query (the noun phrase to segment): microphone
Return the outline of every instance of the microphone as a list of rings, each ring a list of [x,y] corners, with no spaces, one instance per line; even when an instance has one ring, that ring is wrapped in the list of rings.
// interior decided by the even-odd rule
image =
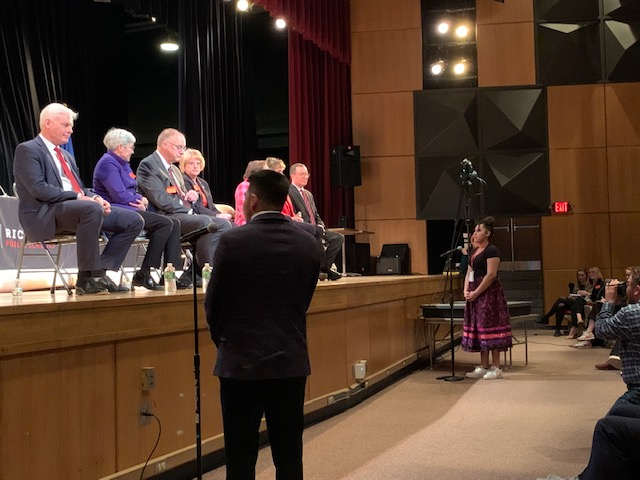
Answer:
[[[180,237],[180,243],[188,243],[192,244],[196,242],[200,237],[209,233],[213,233],[217,232],[219,228],[216,223],[211,222],[209,225],[200,228],[184,235]]]
[[[478,173],[474,169],[471,161],[465,158],[461,162],[461,167],[460,178],[463,179],[470,180],[468,179],[478,178]]]
[[[444,257],[452,254],[458,251],[460,251],[464,248],[461,246],[459,246],[455,248],[447,251],[440,255],[440,257]]]

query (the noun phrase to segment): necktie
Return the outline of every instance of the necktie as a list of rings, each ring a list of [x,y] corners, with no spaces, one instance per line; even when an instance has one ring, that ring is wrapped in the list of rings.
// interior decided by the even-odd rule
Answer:
[[[174,185],[175,186],[180,199],[184,199],[185,195],[185,194],[177,180],[177,179],[173,171],[173,167],[170,165],[168,169],[169,176],[171,181]]]
[[[300,192],[304,202],[306,208],[310,218],[310,223],[314,225],[316,224],[315,214],[311,205],[309,194],[305,189],[301,189]]]
[[[54,149],[64,174],[70,182],[74,191],[77,193],[82,193],[83,191],[76,177],[72,171],[58,146],[57,145]]]

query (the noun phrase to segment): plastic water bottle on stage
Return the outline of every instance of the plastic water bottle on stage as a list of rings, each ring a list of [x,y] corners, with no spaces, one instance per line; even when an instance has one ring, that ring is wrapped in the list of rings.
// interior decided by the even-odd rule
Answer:
[[[202,269],[202,284],[203,292],[205,292],[206,294],[207,287],[211,277],[212,269],[212,268],[209,263],[205,263]]]
[[[21,284],[19,279],[16,279],[14,284],[14,288],[12,290],[12,294],[14,297],[18,297],[22,295],[23,291]]]
[[[164,289],[165,295],[175,294],[177,290],[176,276],[176,272],[175,268],[172,263],[167,263],[163,273],[164,279]]]

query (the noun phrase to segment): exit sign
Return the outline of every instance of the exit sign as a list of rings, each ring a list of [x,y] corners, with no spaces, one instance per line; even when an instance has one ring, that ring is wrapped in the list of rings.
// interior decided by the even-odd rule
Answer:
[[[558,202],[554,202],[551,206],[551,209],[552,213],[557,214],[567,214],[570,212],[571,206],[568,201],[556,201]]]

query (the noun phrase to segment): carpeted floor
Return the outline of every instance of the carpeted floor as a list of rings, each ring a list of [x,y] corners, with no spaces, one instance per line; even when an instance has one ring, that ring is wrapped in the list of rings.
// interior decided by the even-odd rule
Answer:
[[[505,371],[502,379],[491,381],[466,379],[459,382],[446,382],[435,378],[451,372],[451,365],[445,357],[435,369],[418,371],[347,412],[306,429],[304,437],[305,480],[382,480],[471,479],[476,480],[521,479],[534,480],[552,473],[567,477],[580,473],[588,461],[593,428],[597,420],[602,417],[625,388],[618,371],[597,371],[593,365],[607,360],[610,350],[599,348],[578,350],[571,347],[576,341],[552,337],[552,331],[537,329],[529,332],[529,366],[524,365],[524,345],[513,348],[513,368]],[[275,479],[269,447],[260,451],[256,479]],[[458,349],[455,356],[457,374],[471,370],[480,355],[465,353]],[[204,480],[224,480],[225,467],[206,473]]]

